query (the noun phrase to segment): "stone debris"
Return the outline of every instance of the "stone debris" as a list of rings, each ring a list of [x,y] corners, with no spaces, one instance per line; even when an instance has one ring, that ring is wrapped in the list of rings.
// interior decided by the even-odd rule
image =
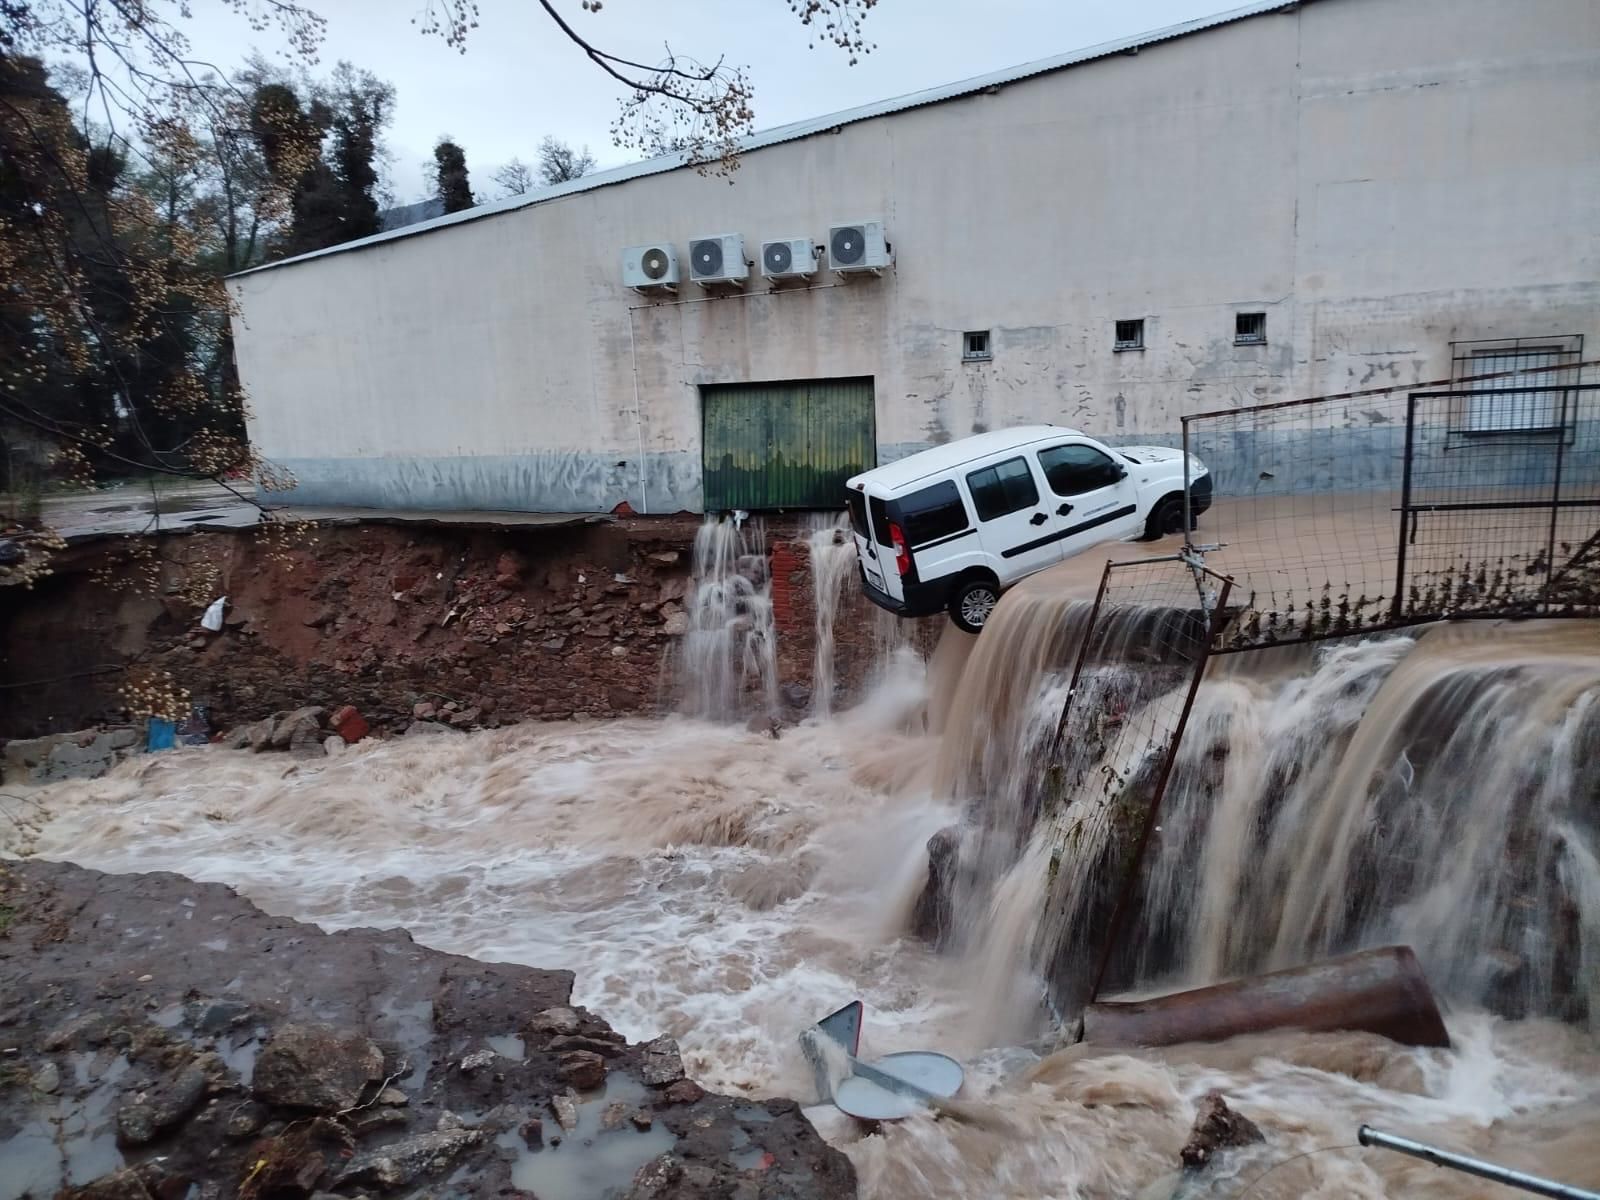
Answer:
[[[547,1049],[553,1052],[562,1052],[572,1050],[584,1050],[594,1052],[608,1058],[617,1056],[625,1048],[625,1041],[621,1035],[612,1033],[606,1036],[584,1035],[560,1035],[550,1039]]]
[[[635,1109],[629,1113],[628,1119],[634,1128],[642,1132],[647,1131],[653,1127],[653,1118],[649,1112],[641,1109]]]
[[[685,1073],[678,1045],[674,1039],[662,1036],[643,1045],[644,1059],[641,1069],[641,1079],[649,1086],[661,1086],[673,1083],[684,1078]]]
[[[543,1123],[540,1118],[534,1117],[523,1122],[518,1131],[520,1137],[529,1148],[538,1149],[543,1145]]]
[[[341,738],[346,744],[355,744],[370,734],[370,725],[353,705],[343,705],[333,711],[329,719],[329,725]]]
[[[116,1115],[117,1142],[124,1147],[135,1147],[148,1144],[183,1121],[202,1100],[207,1090],[207,1075],[198,1063],[192,1062],[169,1073],[147,1090],[137,1093],[132,1101],[120,1107]]]
[[[573,1009],[565,1007],[557,1007],[544,1010],[536,1014],[529,1022],[529,1028],[536,1032],[551,1035],[577,1035],[581,1027],[580,1018]]]
[[[704,1089],[689,1079],[682,1079],[666,1088],[663,1094],[666,1101],[670,1104],[693,1104],[699,1101],[705,1094]]]
[[[492,1065],[497,1057],[496,1053],[490,1049],[481,1049],[465,1056],[459,1063],[459,1068],[462,1073],[469,1074]]]
[[[306,706],[287,713],[279,720],[273,732],[270,744],[274,749],[289,749],[298,741],[309,737],[314,739],[320,733],[321,720],[326,710],[320,706]]]
[[[52,1094],[58,1090],[61,1081],[59,1068],[55,1062],[47,1062],[34,1073],[31,1083],[34,1090],[44,1094]]]
[[[332,1112],[355,1107],[368,1083],[383,1078],[383,1054],[373,1042],[358,1035],[344,1035],[327,1026],[291,1024],[280,1027],[259,1055],[253,1075],[253,1091],[257,1098],[268,1103]]]
[[[605,1060],[598,1054],[591,1051],[575,1050],[564,1053],[560,1060],[559,1069],[561,1077],[583,1092],[594,1090],[604,1085],[607,1070]]]
[[[561,1128],[569,1133],[576,1128],[578,1121],[578,1098],[576,1093],[569,1088],[566,1092],[551,1097],[550,1106]]]
[[[405,1092],[393,1086],[388,1086],[380,1091],[377,1098],[377,1103],[389,1106],[408,1106],[409,1098]]]
[[[420,1134],[355,1156],[337,1176],[336,1187],[351,1183],[368,1183],[390,1188],[404,1186],[422,1175],[442,1172],[465,1150],[484,1141],[482,1130],[461,1128]]]
[[[601,1131],[613,1131],[621,1128],[628,1116],[628,1106],[625,1102],[617,1101],[606,1106],[601,1117]]]
[[[397,1108],[383,1107],[359,1109],[346,1118],[351,1129],[359,1136],[365,1136],[378,1130],[406,1124],[408,1120],[407,1114]]]
[[[1264,1141],[1262,1131],[1249,1119],[1231,1109],[1226,1103],[1220,1091],[1211,1090],[1201,1099],[1189,1138],[1180,1152],[1180,1159],[1187,1170],[1198,1170],[1206,1166],[1218,1151],[1250,1145]]]
[[[254,1136],[262,1129],[268,1119],[269,1111],[266,1107],[253,1101],[244,1101],[228,1111],[224,1127],[227,1136],[234,1139],[241,1139]]]

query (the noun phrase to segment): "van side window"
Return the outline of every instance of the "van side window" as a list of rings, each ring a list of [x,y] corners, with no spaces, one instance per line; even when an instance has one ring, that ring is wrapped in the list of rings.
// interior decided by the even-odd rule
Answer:
[[[914,548],[935,540],[964,531],[969,527],[968,516],[959,491],[953,481],[945,480],[904,497],[898,502],[906,537],[910,546]]]
[[[1073,444],[1041,450],[1038,457],[1050,487],[1055,494],[1065,497],[1079,495],[1115,484],[1123,477],[1122,471],[1113,460],[1103,453],[1089,446]]]
[[[987,521],[1038,503],[1038,495],[1032,474],[1024,458],[1018,457],[968,474],[966,479],[980,520]]]

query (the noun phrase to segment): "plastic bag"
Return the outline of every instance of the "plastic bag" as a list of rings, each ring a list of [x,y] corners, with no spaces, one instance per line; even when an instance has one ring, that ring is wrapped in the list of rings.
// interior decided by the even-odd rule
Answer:
[[[214,601],[205,611],[201,618],[201,627],[212,632],[220,632],[223,627],[224,611],[227,597],[223,596]]]

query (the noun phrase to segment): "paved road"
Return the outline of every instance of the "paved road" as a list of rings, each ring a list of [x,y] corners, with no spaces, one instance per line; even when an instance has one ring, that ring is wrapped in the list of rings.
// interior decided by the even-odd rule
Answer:
[[[113,536],[146,534],[158,531],[250,528],[262,519],[248,484],[234,489],[208,481],[182,482],[152,488],[149,484],[124,484],[101,490],[53,495],[44,500],[42,520],[70,542]],[[611,520],[608,514],[557,514],[466,510],[392,510],[272,505],[273,511],[288,518],[352,524],[370,522],[496,527],[515,526],[556,526]]]

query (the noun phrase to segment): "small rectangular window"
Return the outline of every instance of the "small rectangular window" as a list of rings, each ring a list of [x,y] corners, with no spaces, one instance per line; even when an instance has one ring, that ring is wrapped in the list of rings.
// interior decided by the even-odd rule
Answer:
[[[990,345],[990,334],[988,330],[968,331],[963,336],[963,360],[968,361],[988,360],[992,357]]]
[[[1144,319],[1120,320],[1115,322],[1115,340],[1114,347],[1115,351],[1140,350],[1144,349]]]
[[[1038,494],[1031,471],[1023,458],[1017,457],[968,474],[966,478],[979,519],[986,521],[1038,504]]]
[[[853,490],[846,490],[847,505],[852,527],[854,533],[864,538],[870,538],[866,512],[866,503],[864,495],[860,492]]]
[[[932,541],[964,531],[969,527],[969,520],[959,490],[953,481],[946,480],[911,494],[897,502],[909,545],[915,548]]]
[[[890,524],[886,502],[880,497],[869,497],[868,506],[874,538],[879,545],[892,546],[892,540],[889,529]]]
[[[1260,344],[1266,342],[1266,314],[1262,312],[1252,312],[1248,313],[1236,313],[1236,321],[1235,344]]]

